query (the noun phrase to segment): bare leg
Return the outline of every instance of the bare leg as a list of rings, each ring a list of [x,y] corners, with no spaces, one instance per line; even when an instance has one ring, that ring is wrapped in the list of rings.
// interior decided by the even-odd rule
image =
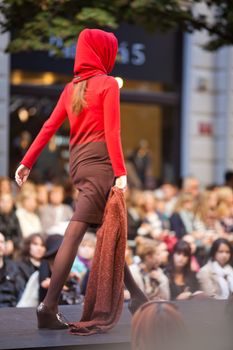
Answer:
[[[77,221],[71,221],[68,226],[65,233],[63,241],[56,255],[53,268],[50,285],[43,303],[51,310],[57,313],[58,303],[61,291],[66,281],[68,276],[74,260],[77,253],[78,247],[88,227],[88,223]]]

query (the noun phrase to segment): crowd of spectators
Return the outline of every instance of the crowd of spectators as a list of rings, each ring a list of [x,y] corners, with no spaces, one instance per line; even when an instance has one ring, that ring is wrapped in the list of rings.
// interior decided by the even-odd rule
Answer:
[[[232,181],[226,175],[226,183],[221,186],[211,186],[207,189],[201,188],[199,180],[193,176],[184,179],[181,188],[169,182],[164,182],[160,187],[150,190],[129,187],[125,193],[128,219],[128,243],[126,253],[126,260],[137,283],[151,300],[170,300],[202,297],[226,299],[233,293],[233,263],[232,259],[233,233],[233,198]],[[20,189],[8,177],[1,177],[0,182],[0,306],[36,306],[43,298],[49,285],[54,259],[69,221],[72,217],[76,198],[78,194],[70,185],[58,183],[34,183],[28,180]],[[67,282],[63,289],[60,303],[75,304],[83,300],[96,242],[95,233],[97,228],[91,226],[79,248]],[[129,299],[129,293],[125,290],[125,301]]]

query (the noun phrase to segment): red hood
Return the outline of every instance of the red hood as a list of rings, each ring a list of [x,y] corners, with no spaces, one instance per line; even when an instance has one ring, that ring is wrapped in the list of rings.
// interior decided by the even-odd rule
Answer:
[[[75,74],[74,83],[78,82],[99,74],[106,74],[110,73],[113,68],[115,61],[117,53],[118,47],[118,43],[116,38],[114,34],[102,30],[96,29],[85,29],[79,34],[76,50],[75,62],[74,67],[74,76]]]

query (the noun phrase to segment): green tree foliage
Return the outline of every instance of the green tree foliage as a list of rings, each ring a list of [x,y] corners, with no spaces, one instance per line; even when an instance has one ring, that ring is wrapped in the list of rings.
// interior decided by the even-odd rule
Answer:
[[[77,38],[77,34],[85,27],[94,28],[92,27],[116,29],[121,23],[126,22],[132,24],[137,24],[150,31],[163,30],[167,30],[179,26],[184,30],[191,32],[195,30],[206,30],[211,34],[207,49],[214,50],[225,45],[231,45],[233,42],[233,0],[227,0],[150,0],[42,0],[38,1],[34,0],[0,0],[0,11],[3,15],[0,20],[2,31],[11,31],[12,35],[8,50],[12,52],[31,50],[44,50],[53,49],[59,54],[62,52],[49,39],[52,37],[60,37],[63,41],[63,45],[67,46]],[[211,18],[206,16],[206,8],[210,10],[212,14]],[[199,12],[195,11],[196,5],[203,3]]]

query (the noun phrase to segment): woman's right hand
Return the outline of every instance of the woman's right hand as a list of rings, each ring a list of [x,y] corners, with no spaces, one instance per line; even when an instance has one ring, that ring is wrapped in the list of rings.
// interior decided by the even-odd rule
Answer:
[[[22,164],[17,168],[15,175],[15,180],[18,185],[19,186],[21,187],[22,186],[24,182],[26,182],[27,179],[30,173],[30,169]]]
[[[115,186],[124,191],[126,190],[127,184],[127,177],[126,175],[122,175],[124,176],[117,177],[115,182]]]

